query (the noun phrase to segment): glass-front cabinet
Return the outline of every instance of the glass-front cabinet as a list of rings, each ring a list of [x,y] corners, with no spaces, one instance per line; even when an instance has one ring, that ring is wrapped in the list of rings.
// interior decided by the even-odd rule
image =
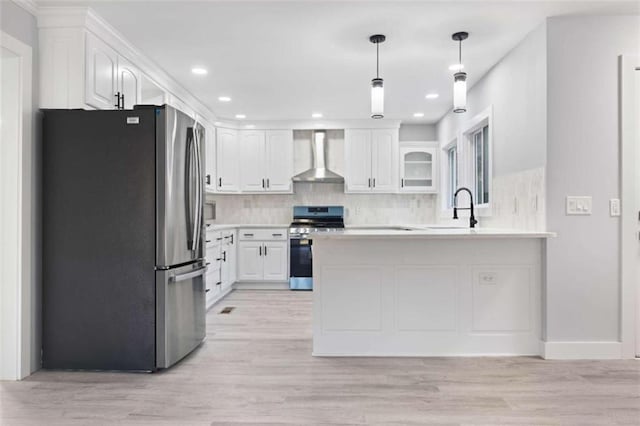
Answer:
[[[436,142],[403,142],[400,146],[400,192],[411,193],[433,193],[437,192],[437,153],[438,151]]]

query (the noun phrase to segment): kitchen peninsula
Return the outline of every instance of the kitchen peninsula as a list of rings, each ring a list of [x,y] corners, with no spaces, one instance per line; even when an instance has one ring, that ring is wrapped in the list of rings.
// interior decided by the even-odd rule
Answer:
[[[547,232],[526,232],[503,230],[450,228],[390,228],[350,229],[340,232],[314,235],[313,354],[317,356],[470,356],[493,355],[539,355],[541,339],[543,256],[546,239],[555,235]]]

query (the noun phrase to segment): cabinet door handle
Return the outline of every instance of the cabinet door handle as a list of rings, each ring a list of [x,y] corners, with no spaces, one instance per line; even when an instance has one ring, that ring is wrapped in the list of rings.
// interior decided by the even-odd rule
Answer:
[[[223,251],[223,262],[226,262],[227,261],[226,256],[226,251]]]
[[[376,185],[376,180],[377,179],[373,178],[373,185],[374,189]]]
[[[222,178],[220,177],[218,181],[218,186],[221,187],[222,187]]]
[[[210,240],[206,240],[206,243],[210,243],[212,241]]]
[[[232,233],[231,238],[230,244],[234,244],[234,233],[233,235]]]
[[[115,109],[120,109],[120,92],[116,92],[115,96],[116,98],[116,104],[113,105],[117,108]]]
[[[368,187],[371,188],[371,178],[368,178]]]
[[[211,291],[211,289],[206,289],[205,292],[207,293]]]
[[[272,233],[272,236],[277,237],[279,237],[283,235],[282,233]]]
[[[220,241],[224,238],[220,237],[215,239],[217,240],[215,241]]]
[[[121,109],[125,109],[124,93],[123,92],[120,96],[121,103],[120,108]]]
[[[245,237],[252,237],[255,235],[252,233],[247,233],[243,234]]]
[[[222,283],[223,282],[220,281],[216,282],[215,286],[216,285],[221,285]]]
[[[268,177],[266,180],[267,188],[270,188],[270,182]]]
[[[264,190],[265,186],[265,180],[263,177],[262,182],[262,187]]]
[[[206,184],[209,185],[211,184],[211,178],[210,174],[207,174],[206,177]]]
[[[259,249],[259,256],[262,256],[262,246],[260,246]]]
[[[404,185],[404,178],[402,178],[401,181],[401,186],[403,189]]]
[[[267,247],[265,244],[264,249],[264,255],[267,256]]]

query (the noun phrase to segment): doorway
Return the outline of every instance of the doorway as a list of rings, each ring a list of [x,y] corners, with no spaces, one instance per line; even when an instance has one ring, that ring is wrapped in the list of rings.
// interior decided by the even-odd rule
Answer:
[[[620,56],[620,104],[621,120],[620,124],[621,134],[621,190],[622,212],[621,233],[621,251],[622,255],[621,264],[622,279],[621,296],[621,338],[624,358],[631,358],[640,356],[640,56]]]
[[[32,298],[34,281],[31,243],[33,214],[31,194],[32,152],[32,48],[3,32],[0,32],[0,198],[0,268],[3,272],[3,278],[0,282],[0,364],[0,380],[20,380],[33,371],[35,354],[32,341],[34,308]]]

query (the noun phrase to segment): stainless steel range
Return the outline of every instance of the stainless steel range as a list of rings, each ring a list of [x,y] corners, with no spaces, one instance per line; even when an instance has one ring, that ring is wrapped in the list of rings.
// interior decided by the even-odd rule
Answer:
[[[313,286],[312,263],[312,234],[316,232],[334,232],[344,230],[344,206],[294,206],[293,221],[290,226],[290,277],[289,281],[291,290],[312,290]]]

